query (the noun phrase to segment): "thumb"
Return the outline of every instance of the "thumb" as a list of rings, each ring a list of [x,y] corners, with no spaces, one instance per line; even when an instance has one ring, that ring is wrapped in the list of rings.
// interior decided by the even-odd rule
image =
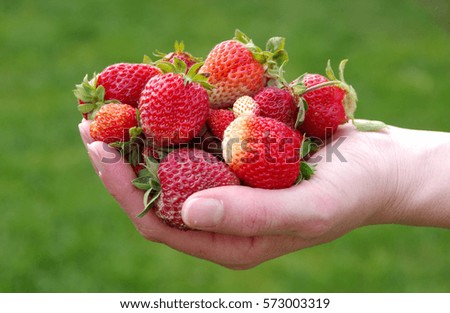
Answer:
[[[307,238],[317,236],[329,228],[326,200],[322,197],[314,197],[314,188],[306,181],[301,184],[287,189],[273,190],[260,189],[241,186],[228,186],[209,189],[198,192],[190,196],[185,202],[182,209],[182,219],[191,228],[226,234],[244,236],[277,235],[299,235]]]

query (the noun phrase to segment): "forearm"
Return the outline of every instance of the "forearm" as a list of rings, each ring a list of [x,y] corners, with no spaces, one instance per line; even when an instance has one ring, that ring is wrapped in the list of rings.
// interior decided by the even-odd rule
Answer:
[[[378,223],[392,223],[408,225],[442,227],[450,229],[450,133],[423,131],[418,131],[394,128],[392,132],[394,142],[397,146],[395,150],[397,165],[393,174],[395,178],[388,204],[382,208],[376,218]]]

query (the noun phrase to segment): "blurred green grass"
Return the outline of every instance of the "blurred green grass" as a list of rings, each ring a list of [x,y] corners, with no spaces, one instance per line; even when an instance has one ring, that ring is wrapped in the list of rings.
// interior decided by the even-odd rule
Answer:
[[[268,37],[278,35],[286,37],[290,58],[286,76],[291,79],[305,72],[323,72],[327,59],[332,59],[337,67],[339,59],[349,58],[346,77],[358,91],[360,100],[359,117],[377,119],[402,127],[450,131],[449,83],[450,53],[448,2],[444,1],[383,0],[377,1],[236,1],[94,1],[19,0],[0,2],[0,98],[2,105],[0,120],[3,147],[0,157],[0,199],[2,206],[0,221],[0,292],[450,292],[450,235],[447,230],[386,225],[359,229],[334,242],[294,253],[265,263],[248,271],[231,271],[211,263],[187,256],[162,245],[147,242],[141,238],[119,207],[106,192],[91,167],[77,130],[80,119],[71,90],[87,73],[98,72],[111,63],[124,61],[137,62],[155,50],[170,51],[175,40],[184,40],[188,51],[204,57],[217,42],[231,38],[236,27],[253,37],[256,43],[263,44]]]

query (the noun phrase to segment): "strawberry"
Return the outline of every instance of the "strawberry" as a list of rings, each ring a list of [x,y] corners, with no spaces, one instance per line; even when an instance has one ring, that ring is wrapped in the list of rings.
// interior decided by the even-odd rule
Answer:
[[[226,109],[211,109],[207,120],[207,124],[212,134],[221,140],[223,140],[223,134],[225,130],[228,126],[235,118],[233,111]]]
[[[203,66],[199,72],[209,74],[208,82],[215,87],[209,94],[210,102],[212,108],[224,108],[229,107],[240,97],[245,95],[252,96],[265,86],[268,78],[267,75],[269,67],[273,67],[276,63],[273,59],[273,55],[277,55],[278,59],[287,58],[287,54],[283,51],[284,44],[271,45],[273,51],[262,51],[259,47],[255,46],[250,38],[238,30],[236,30],[234,39],[221,42],[214,47],[208,55]]]
[[[141,64],[120,63],[118,64],[110,65],[99,74],[98,80],[98,84],[105,88],[105,100],[114,99],[132,106],[137,107],[141,92],[149,79],[156,75],[161,74],[161,72],[157,67],[147,64],[139,63]]]
[[[110,102],[118,102],[137,107],[139,98],[142,90],[149,79],[156,75],[161,74],[161,72],[157,67],[147,64],[139,63],[135,64],[127,63],[118,63],[106,67],[100,74],[96,75],[90,81],[86,76],[81,84],[77,85],[74,92],[79,101],[79,111],[86,117],[93,117],[101,105]]]
[[[175,65],[168,62],[160,62],[159,66],[164,67],[166,71],[175,71],[156,76],[150,79],[142,92],[139,102],[139,106],[142,128],[145,135],[149,138],[154,140],[157,145],[167,146],[173,144],[186,143],[199,134],[206,122],[209,110],[209,106],[208,95],[205,87],[209,87],[204,76],[195,73],[201,65],[201,62],[191,67],[186,75],[186,64],[178,59]]]
[[[304,74],[291,83],[290,87],[294,92],[306,105],[306,114],[303,110],[299,110],[299,116],[296,120],[302,124],[297,127],[300,131],[308,136],[323,139],[327,138],[337,130],[338,126],[347,122],[350,118],[354,125],[358,130],[365,131],[377,131],[387,126],[381,121],[359,121],[355,120],[354,116],[356,109],[357,96],[356,92],[352,86],[346,83],[344,76],[344,71],[347,60],[342,60],[339,66],[339,79],[335,76],[329,60],[326,69],[327,77],[317,74]],[[303,113],[304,117],[300,117]]]
[[[260,116],[272,118],[280,121],[293,128],[295,123],[298,112],[298,109],[295,103],[293,95],[286,89],[281,89],[274,86],[269,86],[264,88],[260,91],[253,97],[256,102],[260,108]]]
[[[112,143],[118,141],[125,142],[130,140],[130,130],[137,129],[138,125],[137,117],[135,108],[126,104],[109,103],[102,106],[96,114],[93,121],[90,125],[90,134],[93,139],[97,141],[102,141],[108,143]]]
[[[243,97],[239,97],[234,103],[233,106],[233,110],[235,117],[238,117],[242,115],[247,115],[251,114],[260,115],[260,108],[257,102],[252,98],[248,96],[241,96]]]
[[[302,140],[302,135],[285,124],[277,120],[269,118],[253,115],[244,115],[235,119],[225,131],[222,146],[225,161],[244,184],[253,187],[272,189],[286,188],[292,186],[298,178],[300,173],[300,151]]]
[[[174,63],[174,59],[177,58],[185,63],[188,71],[195,63],[201,62],[201,58],[195,57],[189,53],[185,51],[184,50],[185,46],[183,41],[179,42],[175,41],[174,47],[174,51],[167,54],[157,51],[154,55],[160,57],[162,61],[166,61],[172,63]]]
[[[343,104],[343,100],[346,94],[345,90],[337,86],[330,85],[304,93],[303,97],[307,105],[307,109],[303,123],[300,125],[299,130],[309,136],[324,139],[336,131],[339,125],[345,123],[348,118],[347,118]],[[327,78],[319,74],[305,74],[302,81],[306,88],[312,87],[323,83],[330,82]]]
[[[184,202],[189,196],[198,191],[215,187],[239,184],[239,180],[224,163],[219,161],[216,157],[202,150],[191,148],[174,149],[162,160],[160,164],[147,162],[147,173],[141,173],[143,174],[132,182],[137,188],[147,190],[144,199],[145,208],[139,216],[141,217],[154,206],[155,214],[170,226],[185,230],[189,228],[183,223],[181,216],[181,209]]]

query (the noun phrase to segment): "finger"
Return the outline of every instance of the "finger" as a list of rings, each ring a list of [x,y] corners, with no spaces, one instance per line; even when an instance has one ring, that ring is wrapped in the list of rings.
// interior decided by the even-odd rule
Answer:
[[[116,149],[109,147],[105,142],[95,141],[87,145],[88,153],[95,169],[107,190],[112,195],[139,230],[140,232],[144,228],[151,232],[151,227],[161,227],[161,222],[152,214],[146,214],[143,218],[136,217],[144,208],[143,202],[144,192],[134,187],[131,182],[136,176],[131,166],[123,160],[120,154]]]
[[[87,144],[89,144],[93,142],[93,140],[90,135],[89,129],[91,122],[83,118],[81,122],[80,122],[78,126],[80,134],[80,135],[85,146],[87,149]]]
[[[332,202],[325,194],[321,195],[317,192],[317,188],[307,181],[301,183],[301,185],[292,187],[288,189],[272,190],[259,189],[240,186],[229,186],[210,189],[199,192],[189,197],[183,206],[182,217],[185,223],[192,228],[227,234],[244,236],[279,235],[297,235],[307,238],[317,237],[324,233],[329,227]]]

